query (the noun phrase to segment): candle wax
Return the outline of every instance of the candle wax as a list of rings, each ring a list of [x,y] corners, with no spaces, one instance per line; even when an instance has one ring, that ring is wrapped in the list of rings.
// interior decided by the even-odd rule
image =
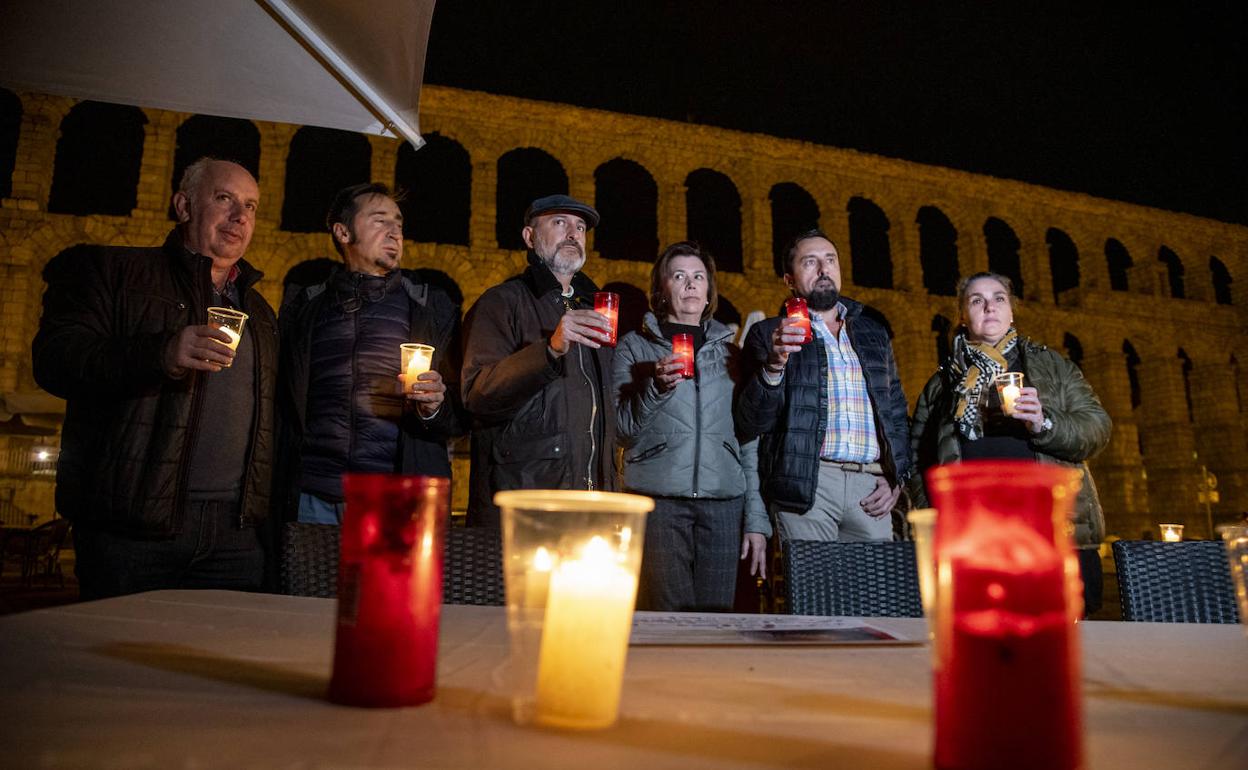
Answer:
[[[1021,389],[1017,386],[1011,384],[1003,386],[1000,391],[1003,413],[1007,415],[1013,415],[1015,410],[1015,403],[1021,393]]]
[[[407,389],[410,390],[413,384],[417,382],[419,375],[431,369],[431,365],[432,351],[416,350],[411,354],[405,374],[404,382]]]

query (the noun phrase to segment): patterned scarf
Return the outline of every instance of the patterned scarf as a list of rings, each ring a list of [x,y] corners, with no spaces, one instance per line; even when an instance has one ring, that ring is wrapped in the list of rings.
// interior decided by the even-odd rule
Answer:
[[[1010,327],[1000,341],[994,345],[984,342],[973,342],[967,339],[965,330],[959,332],[954,339],[950,364],[953,373],[961,376],[961,380],[954,388],[956,399],[954,418],[960,432],[969,442],[982,438],[983,428],[980,413],[984,388],[993,386],[995,376],[1008,370],[1007,356],[1017,345],[1019,337],[1014,327]]]

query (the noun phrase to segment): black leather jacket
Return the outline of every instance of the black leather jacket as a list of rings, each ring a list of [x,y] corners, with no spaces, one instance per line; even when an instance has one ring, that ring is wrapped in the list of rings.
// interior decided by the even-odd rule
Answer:
[[[782,382],[772,387],[761,374],[770,350],[772,333],[783,319],[776,316],[752,325],[743,348],[745,364],[750,371],[737,398],[735,414],[739,431],[747,436],[760,435],[759,464],[762,496],[767,501],[793,510],[807,510],[813,504],[819,466],[819,455],[826,430],[828,389],[826,352],[822,344],[810,343],[789,357]],[[863,305],[845,297],[839,299],[848,309],[844,320],[852,347],[860,360],[875,418],[876,433],[881,449],[881,464],[891,485],[897,486],[905,482],[912,472],[907,405],[887,331],[878,321],[863,313]]]
[[[210,259],[184,250],[179,233],[174,230],[161,248],[81,246],[65,252],[47,263],[43,316],[32,346],[35,381],[44,389],[68,401],[57,477],[56,504],[62,516],[138,537],[160,538],[175,535],[181,528],[193,442],[210,436],[209,418],[200,413],[202,372],[192,371],[180,379],[169,378],[162,365],[167,343],[186,326],[205,323],[211,298]],[[257,524],[268,514],[273,450],[273,408],[277,353],[277,326],[273,310],[253,286],[263,275],[241,259],[236,283],[254,340],[256,409],[243,480],[241,516],[244,523]]]

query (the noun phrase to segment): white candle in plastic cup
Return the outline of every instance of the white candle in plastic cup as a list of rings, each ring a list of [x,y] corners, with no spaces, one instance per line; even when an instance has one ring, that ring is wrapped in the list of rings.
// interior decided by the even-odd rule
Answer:
[[[209,307],[207,311],[208,324],[211,328],[224,332],[231,340],[225,343],[232,351],[236,351],[241,339],[244,326],[249,317],[246,313],[225,307]],[[228,367],[230,363],[223,366]]]
[[[627,567],[619,563],[616,553],[603,538],[595,536],[586,544],[579,559],[565,559],[552,571],[539,657],[535,719],[536,723],[562,728],[593,729],[611,726],[617,717],[638,578]]]
[[[419,375],[430,370],[434,347],[428,345],[411,343],[401,344],[401,365],[404,375],[404,385],[406,390],[410,391],[412,387],[418,380]]]
[[[1006,372],[996,376],[995,383],[1001,403],[1002,412],[1008,416],[1013,416],[1015,409],[1015,404],[1020,395],[1023,384],[1023,372]]]
[[[1183,538],[1184,525],[1178,524],[1160,524],[1159,527],[1161,535],[1162,541],[1167,542],[1181,542]]]

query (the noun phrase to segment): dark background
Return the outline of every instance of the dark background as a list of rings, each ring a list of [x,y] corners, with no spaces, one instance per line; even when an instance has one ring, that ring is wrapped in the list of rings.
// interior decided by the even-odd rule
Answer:
[[[440,0],[434,12],[425,82],[795,138],[1248,224],[1248,52],[1248,2],[1213,2],[1153,9],[1127,4],[1092,5],[943,2],[920,3],[645,0],[624,3],[508,0]]]

